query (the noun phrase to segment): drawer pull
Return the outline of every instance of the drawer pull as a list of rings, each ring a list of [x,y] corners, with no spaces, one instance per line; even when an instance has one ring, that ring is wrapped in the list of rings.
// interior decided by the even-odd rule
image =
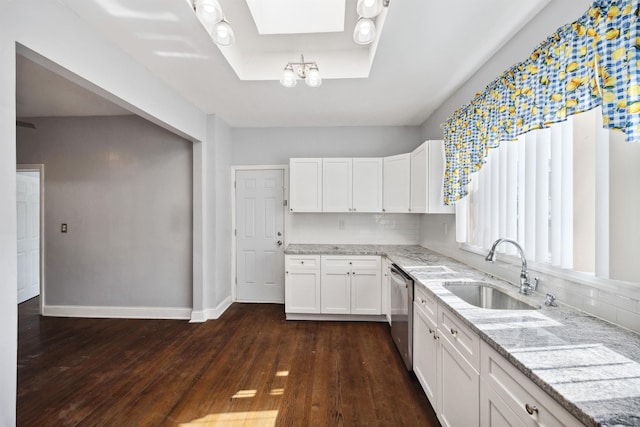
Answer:
[[[534,413],[538,413],[538,408],[534,405],[530,405],[527,403],[526,405],[525,403],[525,408],[528,414],[533,415]]]
[[[426,300],[425,300],[421,298],[419,298],[419,301],[422,302],[420,303],[424,305],[426,304]]]
[[[457,336],[458,331],[452,328],[451,327],[450,332],[454,337]]]

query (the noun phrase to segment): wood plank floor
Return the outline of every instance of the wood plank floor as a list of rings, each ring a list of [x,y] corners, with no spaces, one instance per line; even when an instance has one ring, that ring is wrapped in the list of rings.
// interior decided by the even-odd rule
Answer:
[[[39,317],[37,298],[19,305],[19,326],[17,422],[19,426],[395,426],[440,426],[414,375],[407,373],[390,337],[388,325],[379,323],[286,321],[282,305],[256,304],[235,304],[219,319],[200,324],[171,320],[82,319]]]

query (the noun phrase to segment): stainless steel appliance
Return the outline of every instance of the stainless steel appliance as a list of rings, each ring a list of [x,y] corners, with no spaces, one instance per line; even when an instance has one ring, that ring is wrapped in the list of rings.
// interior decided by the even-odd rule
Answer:
[[[408,370],[412,370],[413,330],[413,305],[414,283],[410,277],[396,265],[393,263],[390,270],[391,274],[391,287],[390,291],[391,303],[391,333],[394,341],[406,365]]]

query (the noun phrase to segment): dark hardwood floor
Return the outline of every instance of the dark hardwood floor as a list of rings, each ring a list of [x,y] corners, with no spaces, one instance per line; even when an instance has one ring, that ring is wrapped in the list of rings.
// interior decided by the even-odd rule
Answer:
[[[219,319],[200,324],[171,320],[78,319],[39,317],[37,298],[19,305],[19,327],[17,421],[19,426],[215,426],[439,426],[436,418],[415,377],[406,371],[390,337],[388,325],[378,323],[285,321],[283,305],[235,304]]]

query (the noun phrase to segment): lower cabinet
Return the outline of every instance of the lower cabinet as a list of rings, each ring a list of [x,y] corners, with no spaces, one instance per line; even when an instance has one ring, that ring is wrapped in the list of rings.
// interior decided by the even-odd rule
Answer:
[[[381,260],[380,256],[309,256],[285,255],[285,312],[299,314],[375,315],[380,315],[382,311],[382,297]]]
[[[334,314],[377,315],[381,314],[381,262],[379,256],[359,256],[355,257],[341,256],[321,256],[321,313]]]
[[[468,328],[455,320],[451,312],[437,303],[416,285],[414,301],[414,345],[413,349],[414,371],[437,415],[441,424],[448,427],[467,426],[477,426],[479,422],[479,375],[478,371],[479,355],[479,337]]]
[[[482,383],[480,399],[480,426],[484,427],[509,425],[516,426],[582,426],[580,422],[495,350],[483,341],[481,349],[481,363]]]
[[[285,313],[320,314],[320,256],[293,256],[285,255]]]

